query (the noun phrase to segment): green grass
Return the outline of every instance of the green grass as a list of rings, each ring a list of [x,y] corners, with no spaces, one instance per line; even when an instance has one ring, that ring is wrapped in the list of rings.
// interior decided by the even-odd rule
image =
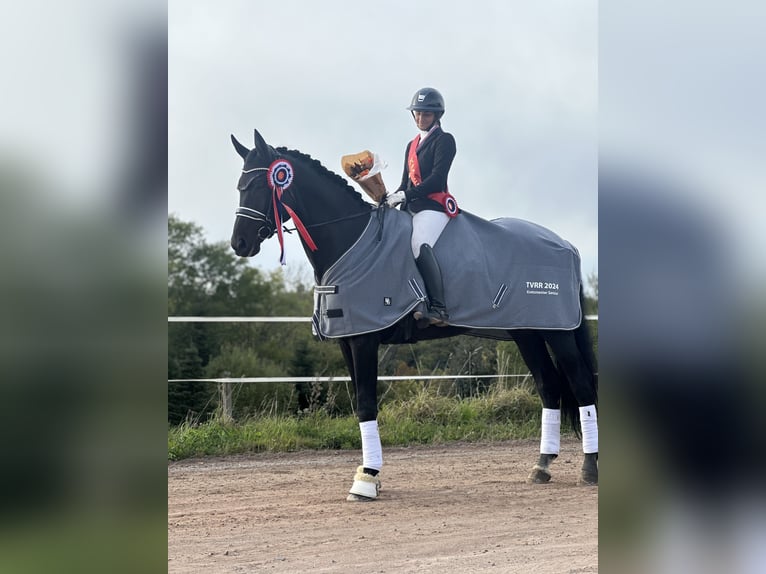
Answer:
[[[425,389],[406,399],[393,401],[382,406],[378,418],[383,446],[418,444],[436,444],[454,441],[475,441],[531,438],[539,436],[541,404],[537,395],[526,387],[513,387],[508,389],[499,388],[479,397],[459,398],[442,396]],[[283,452],[310,449],[361,449],[361,441],[357,419],[353,416],[334,417],[320,411],[299,416],[273,415],[260,415],[241,421],[227,423],[216,419],[198,425],[186,424],[170,428],[168,434],[168,457],[170,461],[193,457],[263,452]]]
[[[0,572],[31,574],[89,574],[93,573],[128,574],[162,571],[167,562],[165,513],[160,514],[152,510],[113,508],[108,503],[104,509],[92,510],[65,506],[49,510],[30,509],[29,513],[0,524]]]

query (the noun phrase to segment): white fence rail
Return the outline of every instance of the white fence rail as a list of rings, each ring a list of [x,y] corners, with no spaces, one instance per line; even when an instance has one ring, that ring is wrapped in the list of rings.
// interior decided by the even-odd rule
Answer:
[[[200,382],[218,383],[224,419],[232,419],[232,384],[239,383],[280,383],[351,382],[350,376],[328,377],[286,377],[262,377],[169,379],[167,383]],[[173,316],[168,318],[168,323],[245,323],[249,322],[266,323],[311,323],[311,317],[277,317],[255,316],[251,317],[233,316],[219,316],[215,317],[197,316]],[[377,377],[379,381],[445,380],[468,379],[485,379],[526,378],[531,377],[530,373],[524,374],[470,375],[420,375],[386,376]],[[585,315],[585,320],[598,320],[598,315]]]
[[[311,322],[311,317],[277,317],[255,316],[251,317],[231,316],[220,316],[216,317],[198,316],[174,316],[168,318],[168,322],[177,322],[181,323],[198,322],[205,322],[209,323],[222,322]]]
[[[206,316],[173,316],[168,318],[168,323],[191,323],[195,322],[204,323],[227,322],[300,322],[311,323],[311,317],[275,317],[257,316],[251,317],[229,316],[208,317]],[[585,315],[585,319],[589,321],[598,321],[598,315]]]
[[[222,383],[226,384],[235,383],[269,383],[332,382],[348,382],[352,379],[348,376],[326,377],[291,377],[257,377],[221,378],[168,379],[168,383],[196,382]],[[286,317],[254,316],[249,317],[239,316],[172,316],[167,318],[169,323],[213,323],[238,322],[245,323],[249,322],[266,323],[311,323],[311,317],[304,317],[290,316]],[[378,381],[444,380],[467,379],[476,379],[527,378],[531,374],[468,375],[422,375],[384,376],[378,377]],[[585,319],[591,321],[598,321],[598,315],[585,315]]]
[[[310,377],[292,376],[285,377],[252,377],[230,378],[208,378],[186,379],[169,379],[168,383],[193,382],[226,383],[277,383],[350,382],[351,378],[347,376]],[[526,374],[470,375],[411,375],[389,376],[381,376],[376,379],[382,381],[440,380],[469,379],[525,378],[532,375]]]

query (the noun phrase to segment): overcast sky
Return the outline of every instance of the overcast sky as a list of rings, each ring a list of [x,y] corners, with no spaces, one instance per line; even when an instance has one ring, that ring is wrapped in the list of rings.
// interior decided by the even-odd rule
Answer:
[[[417,133],[407,107],[414,92],[427,85],[441,90],[447,104],[442,127],[456,137],[458,151],[449,178],[450,190],[464,209],[486,218],[509,216],[530,220],[552,229],[580,249],[584,277],[598,271],[597,164],[597,2],[481,0],[469,3],[448,3],[437,1],[364,3],[341,0],[285,0],[281,2],[169,0],[169,212],[203,227],[209,241],[228,241],[233,225],[241,160],[228,141],[231,132],[250,148],[255,127],[271,145],[290,147],[312,155],[330,169],[341,174],[340,156],[369,148],[390,164],[382,176],[390,190],[398,186],[406,143]],[[269,241],[252,263],[268,271],[279,266],[277,239]],[[308,265],[295,235],[286,244],[288,266]]]

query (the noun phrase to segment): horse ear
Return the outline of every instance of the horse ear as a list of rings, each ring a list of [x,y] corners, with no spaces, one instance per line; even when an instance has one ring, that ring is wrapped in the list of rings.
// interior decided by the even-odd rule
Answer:
[[[245,161],[250,150],[238,141],[232,133],[231,140],[237,152]]]
[[[271,154],[271,151],[268,145],[258,131],[254,129],[254,134],[255,148],[256,152],[261,156],[265,158],[269,158]]]

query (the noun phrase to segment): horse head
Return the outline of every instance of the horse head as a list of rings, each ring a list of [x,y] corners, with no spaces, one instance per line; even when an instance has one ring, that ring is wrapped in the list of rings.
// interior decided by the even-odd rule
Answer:
[[[290,163],[279,163],[276,151],[268,145],[258,131],[254,130],[255,148],[249,149],[242,144],[231,134],[231,140],[237,152],[243,159],[244,163],[237,187],[240,195],[231,242],[231,246],[238,256],[251,257],[259,252],[262,241],[271,237],[277,232],[278,226],[289,217],[280,207],[280,203],[275,195],[290,185],[292,177]],[[278,220],[275,215],[278,211]]]
[[[238,256],[250,257],[259,253],[263,241],[277,234],[281,248],[280,262],[285,263],[283,229],[283,223],[291,219],[298,233],[307,256],[316,273],[320,274],[350,248],[366,227],[372,208],[349,184],[347,180],[325,168],[320,162],[297,150],[289,150],[283,147],[274,148],[267,144],[261,135],[254,130],[255,148],[249,149],[231,136],[235,149],[244,161],[238,185],[240,196],[231,242],[232,247]]]

